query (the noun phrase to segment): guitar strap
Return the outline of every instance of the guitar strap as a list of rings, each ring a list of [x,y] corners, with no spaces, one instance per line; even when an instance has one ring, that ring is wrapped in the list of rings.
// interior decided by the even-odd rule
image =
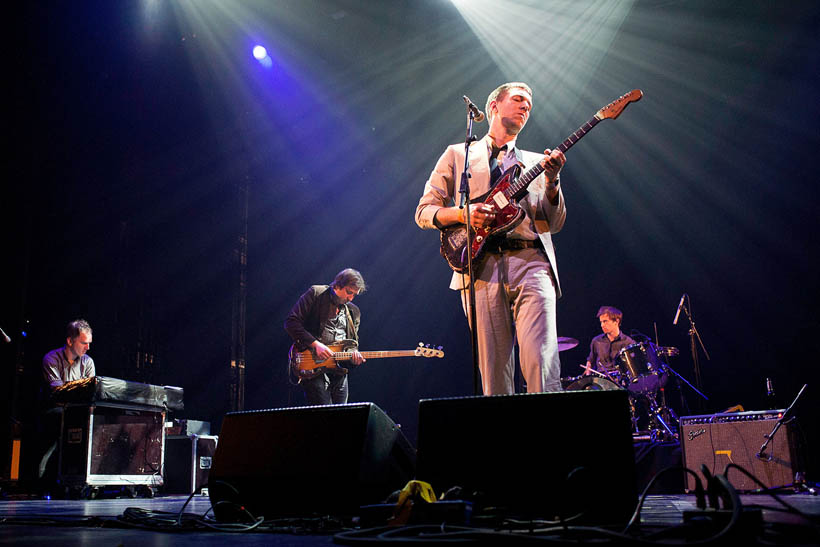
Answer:
[[[348,306],[346,304],[344,306],[347,319],[347,327],[348,334],[354,341],[358,342],[358,334],[355,328],[354,322]]]

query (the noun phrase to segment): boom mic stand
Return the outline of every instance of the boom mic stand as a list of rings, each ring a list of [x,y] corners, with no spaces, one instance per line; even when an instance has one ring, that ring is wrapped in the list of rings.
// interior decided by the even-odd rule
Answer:
[[[772,456],[767,455],[764,453],[771,440],[784,422],[789,418],[791,418],[792,410],[800,397],[807,388],[807,384],[804,384],[799,392],[788,408],[784,411],[783,415],[779,418],[771,432],[765,436],[765,441],[756,455],[758,459],[772,460]]]
[[[690,310],[691,306],[691,302],[688,293],[685,302],[682,307],[690,324],[689,332],[690,342],[690,350],[693,361],[693,367],[695,378],[695,383],[697,387],[696,391],[700,392],[703,389],[697,350],[696,338],[708,361],[711,359],[696,328],[694,320]],[[703,407],[702,400],[699,400],[701,408]]]
[[[459,207],[465,209],[466,237],[466,244],[469,282],[467,286],[469,303],[469,322],[473,363],[473,378],[474,394],[480,396],[483,392],[480,381],[480,372],[478,362],[478,353],[476,323],[474,277],[472,251],[473,235],[471,225],[470,196],[469,179],[471,175],[468,170],[470,145],[478,139],[472,132],[476,112],[470,106],[469,99],[465,98],[468,115],[465,142],[465,151],[464,168],[462,174],[459,191],[461,195]],[[462,272],[462,287],[464,276]]]

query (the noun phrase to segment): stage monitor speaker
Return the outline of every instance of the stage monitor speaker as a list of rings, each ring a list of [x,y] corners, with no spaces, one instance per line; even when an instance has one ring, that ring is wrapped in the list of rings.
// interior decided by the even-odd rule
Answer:
[[[472,498],[478,511],[491,506],[500,512],[535,518],[571,517],[581,515],[576,521],[602,525],[626,523],[629,519],[637,501],[635,464],[628,393],[625,389],[614,391],[583,391],[421,400],[419,407],[419,422],[417,478],[430,483],[437,495],[460,486],[463,498]]]
[[[761,457],[756,456],[784,410],[768,410],[680,417],[680,428],[684,465],[698,474],[703,482],[701,465],[705,465],[711,474],[723,474],[728,464],[733,463],[747,470],[757,478],[769,489],[792,484],[799,469],[795,427],[790,423],[784,423],[769,443]],[[727,474],[728,480],[736,490],[743,492],[762,488],[751,479],[737,469],[730,469]],[[687,474],[685,481],[685,492],[694,492],[695,479]]]
[[[344,404],[229,413],[224,418],[208,481],[209,494],[216,518],[221,521],[247,521],[248,517],[243,508],[256,517],[270,518],[322,514],[355,516],[361,505],[379,503],[414,477],[415,452],[398,427],[379,407],[372,403]]]

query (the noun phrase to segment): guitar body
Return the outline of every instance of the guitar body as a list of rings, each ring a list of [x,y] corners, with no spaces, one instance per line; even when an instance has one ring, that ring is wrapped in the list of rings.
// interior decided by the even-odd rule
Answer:
[[[498,182],[486,196],[476,199],[472,203],[481,202],[491,207],[496,215],[491,227],[474,230],[474,236],[470,251],[474,262],[481,259],[483,252],[494,236],[499,236],[513,229],[523,220],[524,212],[517,203],[526,193],[528,185],[544,171],[544,167],[539,162],[522,174],[520,166],[516,165],[508,169]],[[440,252],[453,270],[459,274],[468,271],[467,227],[463,225],[455,225],[441,229],[441,238]],[[629,92],[602,108],[589,120],[555,148],[565,153],[603,119],[616,119],[628,105],[641,99],[643,95],[639,88]]]
[[[290,349],[288,369],[298,381],[313,378],[323,373],[340,374],[345,374],[349,371],[337,363],[341,361],[352,360],[354,351],[359,346],[355,340],[344,340],[327,347],[333,352],[333,357],[325,360],[318,360],[313,352],[309,350],[298,352],[293,345]],[[442,347],[434,348],[427,344],[420,342],[417,348],[410,350],[397,350],[365,351],[359,352],[364,359],[375,359],[393,357],[424,357],[428,358],[435,357],[442,358],[444,354]]]
[[[317,359],[314,353],[310,350],[306,350],[301,352],[297,352],[294,346],[291,346],[289,357],[290,366],[293,373],[298,379],[310,379],[325,373],[338,374],[342,375],[348,373],[348,369],[339,365],[339,359],[334,357],[324,360]],[[357,343],[353,340],[344,340],[328,347],[334,354],[349,352],[357,348]]]
[[[490,192],[476,199],[472,203],[482,202],[493,210],[495,214],[494,221],[490,226],[477,229],[473,229],[472,257],[475,267],[483,256],[484,251],[494,236],[500,236],[515,228],[523,221],[525,215],[512,193],[514,184],[519,176],[521,169],[517,164],[507,170]],[[441,241],[440,252],[453,270],[459,273],[466,273],[468,269],[467,240],[467,225],[458,224],[441,229]]]

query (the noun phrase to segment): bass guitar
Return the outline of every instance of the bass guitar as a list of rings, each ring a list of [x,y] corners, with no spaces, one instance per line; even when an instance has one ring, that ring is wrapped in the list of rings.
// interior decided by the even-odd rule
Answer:
[[[338,343],[328,346],[333,352],[333,357],[323,360],[317,359],[314,353],[310,350],[298,351],[292,345],[289,354],[289,364],[294,375],[299,379],[309,379],[326,372],[341,374],[346,374],[349,370],[339,365],[338,361],[348,361],[352,359],[354,350],[358,347],[355,340],[345,340]],[[444,354],[442,347],[433,348],[420,342],[418,347],[412,350],[372,351],[364,351],[360,352],[363,357],[369,359],[400,357],[435,357],[442,358]]]
[[[473,236],[471,248],[472,258],[475,263],[481,259],[486,245],[491,238],[502,235],[516,227],[524,219],[524,211],[517,202],[526,195],[528,185],[545,170],[540,161],[521,175],[521,165],[514,165],[506,170],[489,192],[471,201],[471,203],[482,202],[491,208],[495,216],[491,225],[477,229],[473,228]],[[467,225],[458,224],[441,229],[440,239],[441,243],[440,252],[453,270],[459,273],[465,273],[468,269],[467,240]],[[603,119],[616,119],[630,103],[640,100],[643,95],[640,90],[635,89],[602,108],[588,121],[559,145],[558,149],[565,152],[575,144]]]

